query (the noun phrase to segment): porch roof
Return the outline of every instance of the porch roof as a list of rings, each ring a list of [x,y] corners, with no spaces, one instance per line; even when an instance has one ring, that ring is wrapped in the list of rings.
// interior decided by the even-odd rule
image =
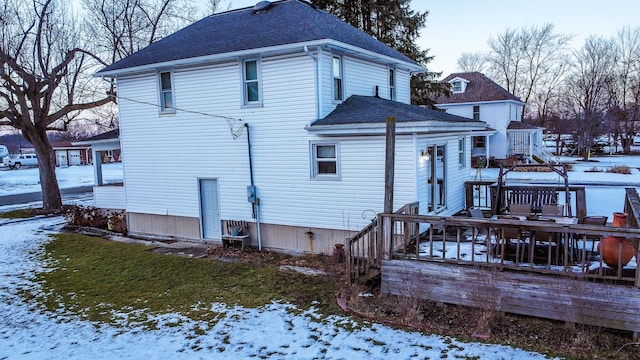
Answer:
[[[479,121],[420,106],[412,105],[389,100],[373,96],[367,96],[353,95],[339,105],[327,116],[314,122],[307,126],[307,130],[313,132],[355,130],[377,133],[384,129],[387,117],[394,117],[399,131],[426,132],[453,132],[479,130],[486,130],[486,123]]]
[[[524,123],[520,121],[511,121],[508,126],[506,130],[539,130],[544,128],[535,125]]]

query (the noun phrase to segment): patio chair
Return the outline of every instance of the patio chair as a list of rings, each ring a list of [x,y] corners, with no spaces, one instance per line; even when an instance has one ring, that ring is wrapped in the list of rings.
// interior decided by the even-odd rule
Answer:
[[[560,217],[564,215],[564,205],[560,204],[543,204],[542,207],[542,216],[547,216]]]
[[[555,264],[559,264],[560,254],[560,250],[561,246],[560,241],[560,237],[558,233],[543,230],[539,228],[539,230],[532,231],[531,237],[530,248],[529,261],[533,263],[535,252],[536,243],[541,242],[547,242],[547,263],[548,265],[552,264],[551,260],[552,244],[555,244],[556,248],[555,255]],[[535,221],[542,222],[555,223],[556,221],[554,219],[546,218],[540,218]]]
[[[509,205],[509,211],[510,215],[516,215],[529,216],[531,213],[532,208],[531,204],[519,204],[515,203]]]
[[[476,235],[472,237],[475,242],[477,240],[477,236],[481,234],[484,234],[487,240],[489,240],[490,236],[489,226],[477,226],[473,228],[473,230],[475,234]],[[469,214],[470,214],[472,218],[479,219],[485,219],[484,214],[480,208],[470,208],[469,210]]]
[[[521,261],[524,255],[525,239],[526,241],[527,236],[518,226],[499,226],[495,229],[496,233],[496,248],[494,253],[497,257],[499,252],[502,259],[505,255],[505,247],[511,247],[515,242],[515,257],[516,261]],[[509,215],[498,215],[497,220],[513,220],[520,221],[520,217]]]

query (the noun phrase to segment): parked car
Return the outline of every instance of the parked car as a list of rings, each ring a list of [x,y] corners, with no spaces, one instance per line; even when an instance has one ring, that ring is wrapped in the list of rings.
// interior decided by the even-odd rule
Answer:
[[[3,160],[3,165],[13,169],[18,169],[24,166],[38,166],[37,156],[34,154],[24,154],[20,155],[17,155],[13,157],[5,157]]]

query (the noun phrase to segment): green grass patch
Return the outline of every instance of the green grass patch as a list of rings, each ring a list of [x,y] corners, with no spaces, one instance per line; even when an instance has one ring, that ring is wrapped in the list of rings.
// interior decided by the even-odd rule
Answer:
[[[1,213],[0,214],[0,218],[17,219],[35,217],[37,214],[30,209],[20,209],[18,210],[14,210]]]
[[[195,259],[151,252],[149,247],[140,245],[114,242],[98,238],[74,234],[58,234],[45,246],[47,261],[53,264],[53,268],[38,275],[44,294],[40,299],[50,311],[62,309],[80,315],[88,320],[114,323],[113,311],[128,314],[130,321],[145,321],[146,315],[173,312],[178,312],[193,319],[214,322],[218,315],[209,311],[209,304],[217,302],[248,307],[258,307],[276,300],[286,301],[303,308],[315,306],[324,314],[339,313],[335,298],[339,283],[328,277],[310,277],[303,274],[280,272],[278,261],[253,261],[225,262],[207,259]]]

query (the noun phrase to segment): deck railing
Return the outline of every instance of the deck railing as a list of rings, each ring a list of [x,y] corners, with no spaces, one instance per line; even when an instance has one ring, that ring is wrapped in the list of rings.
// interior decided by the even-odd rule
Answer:
[[[378,221],[388,221],[392,225],[380,243],[389,243],[390,257],[396,259],[443,262],[477,266],[491,265],[506,269],[567,276],[609,280],[618,280],[639,285],[635,263],[617,268],[606,266],[596,252],[598,240],[612,235],[633,242],[637,253],[640,229],[557,223],[528,220],[479,219],[460,217],[442,217],[396,214],[381,214]],[[427,225],[428,229],[413,243],[403,246],[397,246],[398,241],[406,242],[405,229]]]
[[[383,242],[378,242],[378,219],[374,219],[371,223],[358,233],[352,237],[347,239],[345,246],[347,280],[350,282],[362,282],[380,273],[381,265],[384,254],[384,249]],[[407,235],[400,238],[395,241],[395,246],[400,247],[406,246],[406,244],[410,243],[411,233],[414,237],[418,236],[419,229],[415,227],[412,228],[406,227],[402,233]],[[414,202],[405,205],[396,211],[395,214],[417,214],[419,202]],[[404,225],[409,226],[409,224]]]

